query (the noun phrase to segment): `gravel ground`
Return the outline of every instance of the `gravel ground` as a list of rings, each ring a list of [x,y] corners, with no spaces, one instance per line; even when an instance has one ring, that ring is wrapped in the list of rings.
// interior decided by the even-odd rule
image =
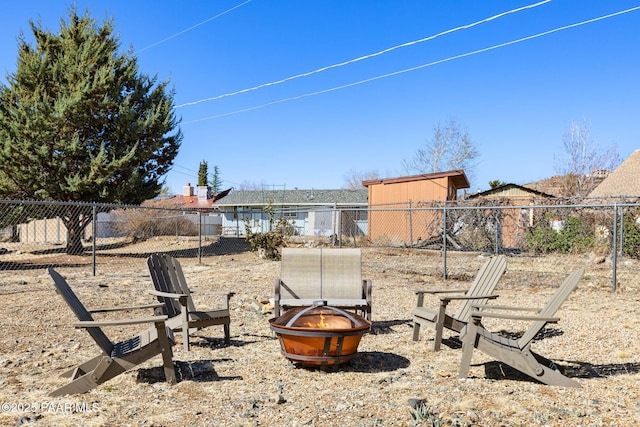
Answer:
[[[357,357],[334,373],[292,366],[280,353],[279,343],[269,329],[273,279],[278,276],[279,263],[258,258],[254,252],[205,258],[202,264],[184,258],[183,267],[200,309],[215,306],[215,291],[233,290],[231,344],[224,346],[222,327],[209,327],[194,334],[192,352],[183,351],[180,334],[173,352],[180,379],[173,387],[163,382],[160,356],[84,394],[53,398],[47,394],[66,382],[58,374],[97,353],[97,347],[86,332],[72,328],[75,319],[62,299],[54,293],[51,280],[43,269],[0,272],[0,295],[4,303],[0,320],[0,425],[69,426],[383,426],[444,425],[515,426],[628,426],[640,424],[640,343],[640,286],[635,278],[636,261],[628,261],[620,290],[613,296],[610,286],[611,265],[585,256],[508,257],[507,272],[496,288],[501,305],[543,306],[569,272],[582,266],[587,270],[577,289],[558,312],[561,322],[547,327],[531,349],[555,362],[569,376],[581,384],[582,388],[550,387],[531,380],[479,352],[474,352],[469,379],[457,379],[461,353],[456,336],[446,333],[442,352],[431,352],[433,332],[425,328],[420,341],[412,341],[411,311],[416,302],[415,289],[465,287],[486,258],[478,253],[450,253],[447,263],[452,280],[441,281],[442,257],[438,252],[398,249],[368,249],[363,251],[363,277],[373,280],[373,329],[363,337]],[[154,302],[145,291],[152,286],[142,257],[138,263],[111,274],[94,277],[71,267],[59,269],[87,307]],[[524,331],[526,324],[486,321],[489,330]],[[106,329],[113,341],[131,335],[135,329]],[[422,402],[426,411],[418,413],[411,407],[413,402]]]

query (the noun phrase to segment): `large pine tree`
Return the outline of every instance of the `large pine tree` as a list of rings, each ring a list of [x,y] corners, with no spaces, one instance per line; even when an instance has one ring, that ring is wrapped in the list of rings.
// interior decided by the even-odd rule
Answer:
[[[14,199],[73,201],[138,204],[160,193],[163,183],[162,177],[170,170],[183,138],[174,112],[173,91],[168,89],[168,81],[158,82],[157,76],[151,77],[140,72],[133,52],[121,53],[118,37],[113,34],[114,24],[110,19],[100,25],[87,12],[81,17],[73,7],[67,21],[61,20],[59,34],[46,30],[39,23],[29,22],[36,44],[30,45],[24,36],[19,36],[17,70],[7,77],[8,86],[0,85],[0,197]],[[92,217],[74,208],[62,217],[68,230],[67,253],[82,253],[81,234]]]

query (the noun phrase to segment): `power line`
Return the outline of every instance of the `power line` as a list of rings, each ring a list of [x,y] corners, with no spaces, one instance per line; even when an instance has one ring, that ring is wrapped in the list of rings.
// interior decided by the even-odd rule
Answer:
[[[327,66],[308,72],[296,75],[279,80],[244,89],[237,91],[195,101],[182,104],[175,107],[176,109],[216,100],[245,93],[267,87],[276,85],[300,78],[312,75],[335,68],[337,68],[385,54],[401,48],[407,47],[435,39],[442,36],[458,31],[471,28],[517,12],[537,7],[552,0],[544,0],[537,3],[511,10],[468,24],[451,29],[420,39],[398,45],[370,54],[339,63]]]
[[[194,173],[198,173],[198,172],[194,170],[180,165],[175,164],[172,166],[176,167],[181,168],[187,171]]]
[[[136,54],[154,47],[169,40],[179,36],[200,26],[205,24],[226,14],[251,2],[253,0],[247,0],[242,3],[231,8],[192,26],[152,44],[136,51],[135,54]]]
[[[260,105],[230,112],[193,120],[181,124],[189,124],[228,116],[259,109],[278,104],[327,93],[347,88],[398,75],[466,57],[493,50],[544,36],[565,30],[592,23],[624,14],[635,11],[640,9],[640,5],[632,8],[599,17],[560,27],[533,35],[469,52],[453,56],[443,59],[390,73],[327,89],[274,101]]]

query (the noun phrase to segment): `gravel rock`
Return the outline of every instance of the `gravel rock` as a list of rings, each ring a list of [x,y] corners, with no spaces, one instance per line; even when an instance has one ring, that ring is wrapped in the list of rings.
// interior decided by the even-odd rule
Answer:
[[[180,259],[189,285],[199,291],[193,295],[198,306],[214,306],[217,291],[231,290],[237,293],[231,300],[231,345],[224,346],[222,326],[209,327],[193,334],[192,351],[184,352],[180,333],[173,351],[180,382],[172,387],[164,382],[159,356],[81,395],[50,398],[48,393],[69,381],[60,374],[99,353],[96,345],[85,331],[72,327],[76,320],[41,269],[0,272],[0,293],[5,313],[0,318],[0,404],[0,425],[13,425],[23,417],[41,416],[29,424],[39,426],[297,426],[398,426],[431,425],[413,418],[420,403],[428,407],[431,416],[463,425],[498,426],[544,425],[555,426],[623,426],[640,424],[640,303],[639,264],[626,265],[618,280],[626,285],[616,296],[611,293],[610,267],[581,256],[509,257],[507,272],[496,287],[501,305],[541,306],[553,294],[568,272],[583,266],[587,270],[577,289],[557,313],[561,321],[547,327],[531,349],[549,359],[582,385],[581,389],[550,387],[537,382],[477,351],[473,354],[469,380],[457,379],[461,350],[453,335],[446,332],[441,352],[431,352],[433,332],[425,327],[418,342],[412,341],[411,313],[415,303],[415,289],[466,286],[485,260],[476,253],[448,252],[447,265],[453,279],[443,283],[441,253],[424,250],[363,248],[363,277],[373,280],[373,333],[364,336],[354,359],[334,373],[296,367],[281,355],[278,341],[269,328],[269,299],[281,265],[248,252],[202,258],[202,264],[188,258]],[[87,307],[140,304],[154,302],[146,292],[151,286],[143,256],[137,264],[125,264],[96,277],[62,263],[61,271]],[[527,325],[494,319],[485,324],[489,329],[522,332]],[[105,328],[112,341],[131,336],[137,327]],[[437,307],[436,299],[426,302]]]

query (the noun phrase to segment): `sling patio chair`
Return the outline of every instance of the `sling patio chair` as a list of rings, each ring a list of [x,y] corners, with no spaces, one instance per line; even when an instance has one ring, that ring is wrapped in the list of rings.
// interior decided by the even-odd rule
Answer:
[[[485,303],[490,299],[495,299],[498,295],[493,294],[495,288],[506,269],[506,261],[504,256],[500,255],[489,259],[480,269],[469,289],[447,290],[422,290],[416,291],[417,297],[417,305],[413,312],[414,327],[413,332],[413,340],[418,341],[421,326],[426,326],[435,329],[433,350],[439,352],[444,328],[454,331],[459,333],[469,320],[473,304]],[[439,306],[436,310],[424,306],[424,294],[439,295]],[[446,309],[450,301],[460,301],[460,306],[454,315],[447,314]],[[447,295],[447,294],[461,293],[464,295]]]
[[[166,381],[172,384],[176,383],[176,378],[173,362],[172,347],[175,343],[171,329],[165,326],[166,316],[153,316],[141,318],[95,321],[91,313],[153,308],[159,304],[137,306],[108,308],[88,311],[83,305],[64,278],[55,269],[49,268],[48,271],[54,282],[56,289],[80,321],[74,323],[75,328],[84,328],[90,335],[101,350],[101,354],[62,374],[63,377],[71,378],[71,382],[51,392],[49,396],[56,396],[79,393],[83,393],[152,358],[157,355],[162,355],[164,371]],[[143,324],[153,323],[154,327],[149,328],[130,339],[115,343],[111,341],[103,331],[101,327]]]
[[[160,253],[151,255],[147,260],[148,267],[155,289],[148,292],[155,296],[163,305],[162,310],[164,314],[168,315],[167,325],[175,332],[181,332],[185,351],[190,351],[190,333],[212,325],[223,325],[225,345],[230,343],[230,320],[229,301],[233,292],[221,292],[216,294],[220,297],[219,307],[203,311],[197,310],[192,298],[192,291],[187,284],[179,261],[168,254]]]
[[[274,284],[274,316],[278,317],[289,308],[313,305],[320,301],[337,308],[351,309],[371,321],[372,313],[372,281],[362,278],[361,260],[362,256],[360,248],[283,248],[281,256],[281,270],[280,277],[276,278]]]
[[[463,379],[467,377],[474,347],[484,353],[542,383],[549,385],[575,387],[581,387],[579,383],[563,375],[559,370],[542,362],[543,358],[535,354],[530,348],[532,341],[547,323],[554,323],[559,321],[559,317],[554,317],[560,307],[576,287],[584,273],[584,269],[578,269],[569,275],[553,296],[542,309],[535,309],[500,306],[483,305],[475,307],[471,315],[472,319],[461,334],[463,349],[459,377]],[[524,334],[518,339],[508,338],[501,334],[487,330],[481,323],[482,318],[492,318],[527,321],[531,322]],[[503,311],[534,311],[536,315],[514,315]]]

